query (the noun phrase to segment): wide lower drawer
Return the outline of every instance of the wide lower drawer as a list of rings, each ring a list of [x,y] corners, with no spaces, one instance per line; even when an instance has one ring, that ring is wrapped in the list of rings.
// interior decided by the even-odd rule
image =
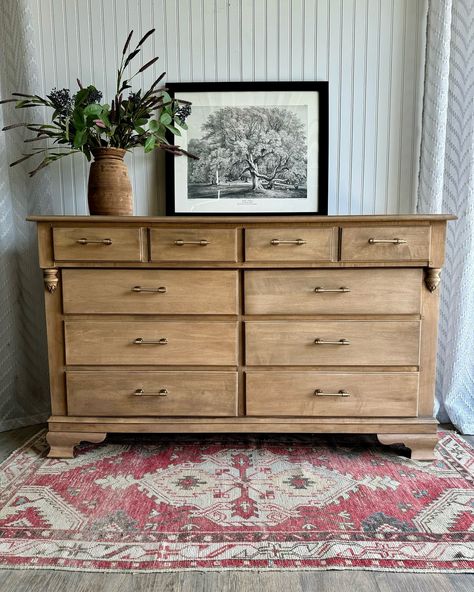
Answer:
[[[422,282],[422,269],[359,269],[295,270],[262,270],[245,272],[245,314],[419,314]]]
[[[105,371],[103,372],[67,372],[67,383],[68,415],[80,416],[233,416],[237,415],[237,372],[215,372],[173,371],[169,372]]]
[[[90,313],[113,314],[119,313],[148,314],[237,314],[238,306],[237,299],[237,272],[225,270],[116,270],[64,269],[62,273],[63,287],[63,304],[65,313]]]
[[[236,229],[182,228],[152,228],[150,232],[151,254],[151,261],[210,261],[233,262],[237,261],[237,240]]]
[[[270,229],[245,229],[245,261],[290,261],[294,262],[303,261],[313,262],[322,261],[335,261],[337,256],[337,229],[332,227],[320,228],[296,227],[283,228],[278,227]]]
[[[312,372],[255,372],[246,374],[246,414],[252,416],[315,416],[390,417],[409,417],[417,415],[418,373],[334,373]]]
[[[428,261],[430,256],[430,226],[388,226],[384,227],[376,226],[343,227],[341,243],[341,261]]]
[[[286,321],[251,321],[245,323],[246,341],[246,360],[248,365],[327,365],[410,366],[419,364],[419,343],[420,321],[302,321],[298,322]]]
[[[218,321],[107,321],[65,321],[66,364],[72,365],[237,365],[237,326],[236,322]]]
[[[60,228],[53,228],[54,259],[58,261],[141,261],[142,255],[142,245],[140,228],[114,228],[90,226],[86,227]]]

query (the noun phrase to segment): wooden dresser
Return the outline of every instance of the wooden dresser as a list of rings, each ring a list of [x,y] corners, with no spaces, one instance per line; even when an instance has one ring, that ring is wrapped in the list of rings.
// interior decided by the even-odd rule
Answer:
[[[48,437],[51,457],[70,457],[79,441],[101,442],[109,432],[290,432],[375,433],[383,444],[404,443],[416,459],[431,459],[436,441],[436,421],[432,418],[437,334],[438,288],[443,260],[447,216],[266,217],[30,217],[38,223],[39,258],[44,277],[52,409]]]

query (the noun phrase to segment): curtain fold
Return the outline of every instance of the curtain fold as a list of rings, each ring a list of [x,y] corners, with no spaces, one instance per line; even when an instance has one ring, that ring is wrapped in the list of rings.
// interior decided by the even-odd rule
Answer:
[[[463,433],[474,434],[474,2],[470,0],[430,0],[428,8],[426,58],[418,200],[418,213],[452,213],[459,217],[457,221],[448,223],[446,257],[442,278],[440,300],[440,316],[435,413],[440,421],[450,421]]]
[[[33,183],[27,176],[28,162],[9,168],[9,162],[26,150],[23,141],[25,128],[18,128],[7,132],[0,132],[0,412],[0,431],[45,421],[49,414],[49,395],[47,350],[45,333],[42,278],[38,268],[35,225],[24,220],[29,213],[52,213],[52,202],[47,173],[36,176]],[[2,45],[2,53],[0,61],[0,96],[5,99],[13,92],[38,92],[39,84],[31,32],[31,17],[26,3],[21,0],[3,0],[0,11],[0,37]],[[0,129],[6,125],[20,122],[32,117],[32,112],[15,110],[10,104],[0,105]]]

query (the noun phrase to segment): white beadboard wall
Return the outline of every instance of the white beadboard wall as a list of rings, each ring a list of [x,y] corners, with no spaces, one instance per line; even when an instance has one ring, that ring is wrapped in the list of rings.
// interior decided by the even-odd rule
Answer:
[[[31,11],[42,86],[37,90],[44,93],[53,88],[76,87],[76,76],[85,84],[95,83],[109,100],[113,94],[116,65],[129,29],[141,35],[154,26],[157,30],[153,40],[146,44],[143,60],[160,55],[156,66],[136,80],[138,86],[147,85],[165,69],[168,81],[228,81],[329,80],[329,214],[407,213],[415,210],[425,35],[426,0],[27,0]],[[128,157],[135,195],[135,213],[143,216],[164,212],[163,162],[156,153],[145,156],[139,148]],[[86,196],[87,168],[85,161],[80,156],[48,169],[55,189],[55,213],[87,214]]]

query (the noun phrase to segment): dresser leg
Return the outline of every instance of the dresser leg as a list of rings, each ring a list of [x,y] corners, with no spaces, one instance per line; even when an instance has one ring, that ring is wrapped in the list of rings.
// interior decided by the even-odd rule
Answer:
[[[48,457],[53,458],[74,458],[74,447],[82,441],[94,443],[98,443],[103,442],[107,434],[103,433],[73,432],[65,432],[49,431],[46,437],[47,441],[50,446]]]
[[[388,445],[393,444],[402,444],[411,449],[411,458],[414,460],[434,461],[434,450],[438,440],[437,434],[376,434],[380,443]]]

